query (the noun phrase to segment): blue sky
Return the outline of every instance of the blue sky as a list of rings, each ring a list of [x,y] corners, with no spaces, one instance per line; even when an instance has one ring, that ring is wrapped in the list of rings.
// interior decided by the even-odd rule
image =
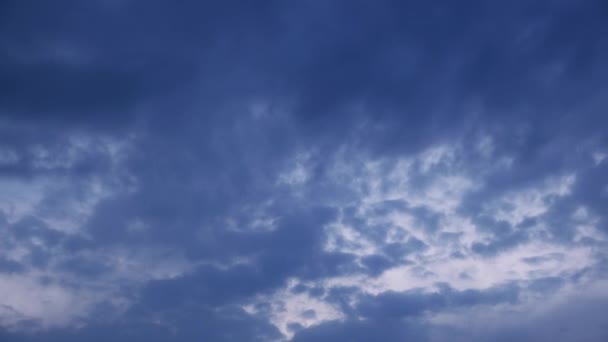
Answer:
[[[0,342],[192,341],[430,341],[607,341],[608,333],[608,81],[608,4],[603,0],[425,1],[312,0],[308,1],[146,1],[142,0],[26,1],[2,1],[0,8]]]

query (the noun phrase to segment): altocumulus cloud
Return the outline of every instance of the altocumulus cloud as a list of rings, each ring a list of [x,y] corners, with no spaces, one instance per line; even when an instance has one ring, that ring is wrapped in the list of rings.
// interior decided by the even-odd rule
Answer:
[[[480,1],[190,1],[168,2],[135,0],[61,1],[2,1],[0,11],[0,342],[90,341],[608,341],[608,115],[608,6],[604,0]]]

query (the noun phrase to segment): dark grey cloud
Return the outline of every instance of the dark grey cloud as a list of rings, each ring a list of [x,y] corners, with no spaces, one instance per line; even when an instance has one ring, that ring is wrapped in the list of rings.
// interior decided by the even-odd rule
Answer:
[[[519,287],[511,285],[499,288],[494,288],[483,291],[473,290],[459,291],[455,291],[445,286],[441,291],[429,294],[418,291],[412,291],[403,293],[393,292],[388,292],[382,293],[376,296],[367,296],[363,298],[357,306],[357,310],[360,316],[376,319],[393,319],[420,316],[426,312],[430,312],[445,308],[456,308],[464,306],[467,307],[478,305],[487,305],[514,302],[518,301],[519,291]]]
[[[347,340],[360,342],[367,341],[373,341],[378,338],[384,341],[401,341],[405,340],[428,341],[428,333],[424,328],[406,321],[400,321],[388,320],[384,321],[368,322],[369,321],[355,322],[329,322],[300,332],[294,337],[293,341],[324,341]]]
[[[35,341],[79,341],[84,340],[101,342],[110,339],[116,341],[131,341],[135,339],[144,339],[148,341],[180,341],[186,339],[193,339],[202,338],[214,341],[237,341],[241,340],[260,341],[266,341],[276,339],[279,335],[275,328],[262,321],[251,318],[241,311],[228,308],[224,310],[215,311],[189,307],[181,308],[181,314],[173,315],[162,323],[156,323],[151,317],[131,317],[121,323],[105,324],[101,323],[90,325],[84,328],[78,329],[47,331],[43,333],[23,334],[16,334],[8,332],[0,332],[0,339],[8,341],[24,342]]]

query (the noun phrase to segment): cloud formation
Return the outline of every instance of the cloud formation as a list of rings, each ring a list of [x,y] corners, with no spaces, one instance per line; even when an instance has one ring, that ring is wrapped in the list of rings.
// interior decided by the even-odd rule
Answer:
[[[608,337],[604,312],[608,298],[608,135],[605,111],[608,74],[608,8],[603,1],[393,1],[219,2],[112,1],[35,3],[6,0],[0,8],[0,155],[0,341],[342,341],[605,341]]]

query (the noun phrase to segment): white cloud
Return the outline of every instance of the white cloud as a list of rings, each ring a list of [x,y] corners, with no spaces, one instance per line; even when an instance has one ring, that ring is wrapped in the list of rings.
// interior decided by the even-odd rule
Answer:
[[[335,287],[354,286],[364,293],[375,295],[387,291],[405,291],[415,289],[435,290],[438,283],[445,283],[457,290],[483,290],[513,282],[523,284],[546,277],[569,277],[594,265],[596,261],[593,249],[582,245],[567,245],[540,240],[546,227],[542,220],[526,230],[531,239],[522,240],[492,256],[480,255],[471,250],[472,244],[488,242],[497,238],[491,230],[477,228],[474,218],[458,210],[465,196],[482,186],[485,174],[509,167],[508,156],[499,156],[499,166],[493,158],[493,139],[485,135],[478,145],[481,164],[464,167],[460,156],[458,144],[437,146],[410,157],[361,160],[349,158],[339,154],[330,167],[328,177],[335,183],[348,187],[355,196],[340,204],[341,213],[336,221],[326,226],[325,251],[349,253],[357,257],[357,263],[365,256],[383,253],[383,247],[389,243],[405,243],[411,237],[421,241],[427,246],[407,256],[408,261],[388,269],[376,277],[360,274],[328,277],[320,280],[315,284],[328,290]],[[568,196],[577,179],[575,174],[567,174],[549,178],[537,184],[503,194],[499,193],[482,205],[483,213],[497,220],[503,220],[515,226],[528,218],[542,218],[556,200]],[[289,290],[301,280],[294,279],[290,284],[271,295],[256,299],[256,304],[265,301],[271,303],[271,320],[286,336],[292,336],[287,327],[288,322],[295,322],[308,326],[341,317],[340,308],[319,298],[313,298],[305,293],[293,294]],[[582,224],[577,228],[580,236],[597,236],[593,222],[582,208],[576,215]],[[421,208],[434,215],[436,227],[429,227],[429,221],[411,208]],[[300,313],[309,309],[325,313],[310,319],[297,318]],[[344,208],[348,208],[362,227],[353,227],[345,215]],[[380,241],[372,231],[378,227],[386,230],[386,238]],[[390,201],[400,201],[393,207],[383,207]],[[306,161],[297,167],[306,168]]]
[[[330,320],[342,319],[344,316],[342,312],[327,302],[322,298],[316,298],[309,295],[307,291],[297,293],[293,291],[294,287],[303,283],[296,279],[291,279],[285,288],[281,289],[270,296],[259,296],[255,298],[255,303],[268,303],[271,309],[270,322],[276,326],[286,337],[291,338],[295,333],[288,328],[290,324],[298,324],[305,328]],[[250,304],[243,307],[247,312],[254,314],[258,313],[254,304]]]

